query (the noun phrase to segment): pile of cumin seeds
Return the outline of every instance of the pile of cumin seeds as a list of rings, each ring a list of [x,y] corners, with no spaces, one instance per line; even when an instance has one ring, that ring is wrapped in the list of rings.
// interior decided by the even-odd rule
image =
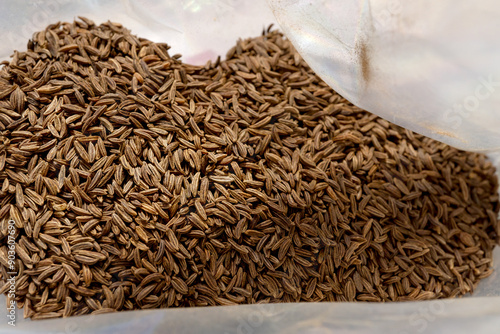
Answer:
[[[499,234],[496,172],[484,155],[464,152],[398,127],[347,102],[315,75],[280,32],[267,30],[260,37],[241,40],[227,53],[227,59],[199,67],[181,63],[179,55],[169,56],[167,45],[137,38],[121,25],[109,22],[98,26],[85,18],[73,23],[57,23],[34,35],[26,51],[14,53],[12,60],[0,69],[0,293],[9,290],[7,235],[10,218],[16,225],[16,299],[26,318],[39,319],[134,309],[286,302],[351,301],[404,301],[456,297],[473,291],[479,280],[491,274],[492,251]]]

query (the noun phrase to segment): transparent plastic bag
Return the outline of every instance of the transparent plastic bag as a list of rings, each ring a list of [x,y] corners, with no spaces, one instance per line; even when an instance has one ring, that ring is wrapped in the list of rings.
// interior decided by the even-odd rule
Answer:
[[[26,321],[15,328],[8,328],[0,322],[0,334],[32,334],[39,333],[62,334],[255,334],[360,334],[364,333],[377,334],[412,334],[416,333],[435,334],[497,334],[500,327],[500,298],[483,297],[422,302],[388,303],[313,303],[267,304],[178,309],[145,310],[102,315],[74,317],[50,320]]]
[[[307,62],[329,85],[354,104],[397,124],[461,149],[479,151],[500,150],[500,45],[497,40],[500,29],[500,6],[498,1],[490,0],[465,1],[439,0],[406,1],[402,0],[325,0],[312,2],[308,0],[269,0],[277,20],[283,30]]]
[[[196,333],[219,334],[282,333],[286,334],[361,333],[465,333],[476,332],[497,334],[500,326],[500,250],[495,251],[494,274],[481,282],[473,297],[454,300],[379,304],[373,303],[308,303],[174,309],[147,310],[75,317],[42,321],[22,320],[22,309],[16,312],[16,328],[7,324],[8,318],[3,316],[0,322],[0,334],[23,333],[107,334],[158,333]],[[224,55],[239,37],[243,38],[257,35],[274,20],[272,12],[263,0],[196,0],[182,1],[124,0],[120,1],[104,0],[71,1],[67,0],[8,1],[0,0],[0,59],[7,59],[14,49],[25,49],[27,41],[33,33],[56,21],[70,21],[79,16],[85,16],[99,23],[109,20],[122,23],[136,34],[157,41],[163,41],[172,45],[172,53],[182,53],[184,62],[202,64],[218,55]],[[328,76],[320,71],[321,60],[327,61],[330,51],[324,48],[322,56],[310,56],[309,51],[321,52],[320,44],[308,44],[315,49],[309,50],[297,41],[304,38],[299,33],[315,31],[304,22],[303,30],[293,31],[286,22],[282,22],[284,31],[315,69],[336,89],[350,99],[356,96],[356,81],[359,75],[354,65],[344,68],[340,62],[337,66],[336,81],[328,80]],[[270,1],[279,20],[300,18],[299,2]],[[334,18],[347,34],[350,28],[354,38],[357,31],[349,16],[340,10]],[[316,2],[311,6],[328,12],[337,1]],[[397,113],[394,119],[388,111],[380,115],[397,122],[405,117]],[[289,5],[293,13],[284,12],[284,7]],[[387,94],[386,99],[392,101],[396,95]],[[0,295],[0,305],[5,305],[5,297]],[[347,52],[341,60],[348,65]],[[479,146],[484,149],[494,146]],[[396,100],[403,101],[403,95]],[[310,38],[315,39],[314,33]]]
[[[26,44],[34,32],[42,30],[49,24],[59,21],[72,21],[79,16],[87,17],[98,23],[109,21],[118,22],[131,29],[134,34],[158,42],[165,42],[172,46],[171,54],[181,53],[183,62],[198,65],[204,64],[210,59],[215,60],[219,54],[223,56],[239,37],[258,36],[266,26],[275,21],[272,13],[268,8],[264,0],[249,1],[239,0],[185,0],[181,1],[165,0],[75,0],[1,0],[0,27],[1,36],[0,59],[8,59],[14,49],[21,50],[26,48]]]

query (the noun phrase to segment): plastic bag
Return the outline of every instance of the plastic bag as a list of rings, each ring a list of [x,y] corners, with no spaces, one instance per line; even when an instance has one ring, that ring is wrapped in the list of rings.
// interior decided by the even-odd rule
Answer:
[[[500,298],[483,297],[422,302],[388,303],[377,304],[369,303],[311,303],[269,304],[159,310],[145,310],[93,316],[72,317],[61,319],[27,322],[14,328],[6,328],[3,321],[0,325],[0,334],[21,334],[36,333],[65,334],[216,334],[333,334],[411,334],[415,333],[438,334],[468,334],[472,333],[489,334],[497,334],[500,327]]]
[[[288,334],[301,333],[311,334],[336,333],[412,333],[416,332],[437,333],[468,333],[478,330],[482,333],[497,333],[500,325],[500,252],[497,248],[495,253],[494,274],[481,282],[473,297],[456,300],[378,304],[372,303],[343,303],[251,305],[181,309],[147,310],[39,321],[22,319],[22,309],[16,312],[16,328],[7,324],[8,318],[3,315],[0,324],[0,334],[23,333],[107,334],[158,333],[284,333]],[[200,0],[178,1],[169,0],[157,1],[150,0],[124,1],[99,0],[75,1],[64,0],[10,1],[3,0],[0,15],[0,58],[7,59],[14,49],[24,49],[27,41],[33,33],[58,20],[71,21],[78,15],[87,17],[97,22],[110,20],[122,23],[136,34],[157,41],[163,41],[172,45],[172,53],[182,53],[184,62],[202,64],[220,54],[224,55],[239,37],[243,38],[257,35],[274,20],[272,13],[263,0]],[[284,23],[283,27],[297,47],[301,46],[296,40],[299,36]],[[339,82],[349,82],[352,67],[345,70]],[[334,20],[342,20],[349,28],[349,19],[339,11]],[[330,8],[328,3],[318,3],[313,6],[323,6],[326,13]],[[347,92],[339,89],[340,85],[329,83],[348,97]],[[283,19],[283,13],[275,8],[278,18]],[[318,62],[308,59],[318,71]],[[5,305],[5,297],[0,295],[0,305]],[[288,14],[290,19],[297,18],[300,13],[296,11],[295,16]],[[308,58],[307,50],[300,50]],[[275,2],[281,6],[289,3]]]
[[[98,23],[109,21],[119,22],[136,34],[156,42],[165,42],[172,46],[171,54],[181,53],[184,62],[196,65],[203,65],[210,59],[215,60],[219,54],[224,56],[239,37],[250,37],[259,35],[266,26],[275,21],[272,13],[268,8],[264,0],[258,0],[250,2],[242,0],[185,0],[181,1],[163,0],[82,0],[78,1],[68,0],[1,0],[0,25],[1,38],[0,51],[0,60],[7,60],[14,50],[23,50],[34,32],[42,30],[49,24],[59,21],[72,21],[79,16],[87,17]]]
[[[404,1],[400,0],[326,0],[313,2],[306,0],[269,0],[270,4],[282,29],[308,63],[329,85],[354,104],[404,127],[462,149],[478,151],[500,150],[500,45],[497,40],[500,29],[500,5],[494,0],[463,1],[439,0]]]

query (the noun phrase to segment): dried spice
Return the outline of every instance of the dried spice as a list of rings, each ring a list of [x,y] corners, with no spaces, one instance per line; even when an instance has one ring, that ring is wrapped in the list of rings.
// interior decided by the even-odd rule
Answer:
[[[472,292],[478,281],[491,273],[492,250],[497,240],[499,206],[495,170],[482,154],[464,152],[398,127],[347,102],[315,75],[280,32],[267,30],[259,37],[238,41],[224,59],[198,67],[181,63],[179,55],[169,56],[167,45],[137,38],[121,25],[109,22],[98,26],[84,18],[74,23],[57,23],[34,35],[25,52],[15,52],[12,60],[0,69],[0,240],[6,240],[9,219],[16,222],[16,299],[28,318],[38,319],[135,309],[309,301],[402,301],[453,297]],[[4,241],[0,247],[1,293],[8,290],[7,248]]]

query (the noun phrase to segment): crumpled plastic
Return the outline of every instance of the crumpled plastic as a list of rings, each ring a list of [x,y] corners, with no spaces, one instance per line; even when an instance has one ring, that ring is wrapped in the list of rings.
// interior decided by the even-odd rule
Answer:
[[[282,29],[314,71],[333,88],[354,104],[399,125],[461,149],[487,152],[500,150],[500,45],[497,40],[500,29],[500,5],[494,0],[461,1],[443,0],[425,0],[415,1],[393,0],[268,0],[270,5]]]

